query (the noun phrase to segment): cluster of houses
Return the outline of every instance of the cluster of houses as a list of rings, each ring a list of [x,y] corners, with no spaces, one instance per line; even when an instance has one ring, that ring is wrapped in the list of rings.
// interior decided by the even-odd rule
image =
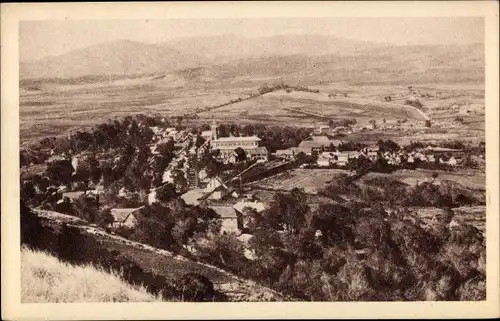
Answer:
[[[259,212],[264,210],[264,204],[246,195],[240,195],[240,192],[229,186],[219,177],[208,178],[206,170],[195,168],[189,160],[194,156],[200,157],[211,150],[219,150],[218,156],[220,161],[227,163],[236,162],[236,149],[241,148],[245,153],[247,159],[253,159],[262,162],[268,161],[268,149],[259,145],[260,140],[257,136],[227,137],[218,137],[218,127],[214,120],[209,131],[203,131],[200,136],[205,140],[202,144],[197,144],[198,136],[186,131],[178,131],[174,128],[161,129],[157,127],[151,127],[155,135],[150,146],[153,156],[158,155],[157,145],[173,140],[176,152],[174,157],[163,173],[162,183],[174,183],[173,170],[179,170],[189,182],[193,181],[188,191],[180,196],[187,205],[199,205],[203,202],[207,204],[230,198],[226,203],[236,203],[232,205],[208,205],[221,216],[223,222],[221,232],[242,232],[245,226],[244,217],[245,209],[250,208]],[[125,226],[133,227],[137,221],[136,217],[143,207],[124,209],[112,209],[111,213],[115,221],[111,227]],[[156,189],[151,189],[148,199],[150,204],[156,201]],[[193,180],[190,176],[194,176]]]
[[[446,164],[450,166],[456,166],[459,162],[462,151],[458,149],[441,148],[428,146],[427,148],[421,150],[409,151],[400,150],[392,152],[387,151],[379,152],[379,146],[373,146],[351,151],[340,151],[338,146],[342,145],[342,141],[338,140],[330,139],[325,135],[321,135],[313,134],[310,139],[302,141],[298,147],[294,147],[282,150],[278,150],[272,155],[276,158],[286,160],[294,159],[300,153],[310,156],[315,152],[317,155],[316,165],[322,167],[328,167],[334,165],[341,167],[347,165],[350,159],[356,159],[363,156],[372,161],[376,160],[378,156],[384,158],[388,164],[397,166],[404,162],[413,163],[418,160],[422,162]]]
[[[175,148],[175,156],[169,164],[163,174],[162,183],[173,183],[173,171],[177,170],[184,174],[186,179],[191,182],[191,176],[194,176],[194,183],[190,184],[189,189],[180,196],[187,205],[205,205],[211,208],[222,217],[222,233],[242,233],[248,225],[248,210],[260,212],[264,211],[266,207],[265,202],[260,201],[250,194],[243,194],[243,188],[235,188],[230,184],[219,177],[208,177],[204,169],[193,168],[193,164],[189,160],[195,156],[199,157],[212,150],[219,150],[218,158],[225,163],[236,162],[236,149],[241,148],[246,154],[246,158],[264,162],[269,162],[269,153],[265,147],[259,146],[260,140],[257,136],[233,137],[219,137],[217,125],[214,121],[210,130],[202,132],[203,144],[197,144],[198,136],[184,130],[179,131],[174,128],[167,128],[151,127],[154,134],[150,148],[154,159],[159,153],[157,149],[158,145],[166,142],[173,141]],[[429,147],[422,150],[408,152],[401,150],[393,152],[380,152],[377,146],[365,148],[353,151],[339,151],[342,141],[331,138],[331,129],[326,126],[321,126],[311,134],[309,138],[303,141],[296,147],[277,151],[272,154],[278,161],[285,162],[295,159],[297,155],[303,153],[307,155],[317,154],[316,165],[320,167],[328,167],[333,165],[344,166],[348,164],[349,160],[363,156],[374,161],[380,156],[386,159],[389,164],[398,165],[402,162],[412,163],[418,159],[423,162],[433,162],[446,163],[452,166],[457,166],[459,150]],[[115,221],[109,226],[115,228],[124,226],[133,228],[137,222],[137,218],[144,206],[135,208],[115,208],[110,211]],[[71,202],[85,194],[94,197],[98,200],[99,195],[105,191],[99,184],[95,189],[84,191],[74,191],[60,190],[62,197],[58,202]],[[156,201],[156,189],[151,189],[148,199],[150,205]],[[73,159],[75,171],[78,167],[78,158]],[[119,195],[126,196],[128,191],[121,189]]]

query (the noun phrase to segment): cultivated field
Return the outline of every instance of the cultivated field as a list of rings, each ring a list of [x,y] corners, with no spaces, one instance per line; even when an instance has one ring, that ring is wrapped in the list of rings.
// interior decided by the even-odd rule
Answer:
[[[381,177],[388,178],[400,181],[408,185],[412,185],[413,186],[419,183],[432,180],[432,174],[437,172],[438,176],[436,183],[439,183],[440,180],[449,180],[461,184],[470,189],[480,191],[485,191],[486,187],[485,182],[485,176],[484,172],[474,170],[464,171],[462,170],[454,172],[429,170],[423,169],[419,169],[415,170],[398,170],[389,174],[377,173],[373,172],[369,173],[360,180],[364,181]]]
[[[254,123],[265,123],[277,125],[293,125],[311,127],[328,123],[328,119],[337,120],[355,118],[359,124],[367,124],[373,119],[380,125],[384,119],[389,124],[396,124],[397,120],[408,119],[404,125],[369,132],[349,134],[345,139],[375,141],[379,139],[393,139],[404,143],[412,140],[431,141],[453,139],[473,140],[484,139],[484,89],[479,85],[448,85],[444,84],[422,85],[417,88],[422,93],[429,93],[433,97],[421,98],[425,114],[429,115],[433,123],[431,128],[425,127],[420,112],[402,104],[409,95],[406,85],[350,85],[339,83],[317,85],[309,84],[310,89],[319,89],[320,93],[297,91],[289,93],[282,90],[198,114],[196,119],[183,120],[185,125],[208,122],[213,118],[223,122]],[[76,129],[89,127],[112,118],[141,113],[149,114],[156,113],[173,116],[194,112],[198,109],[222,104],[238,98],[246,98],[264,84],[277,82],[279,77],[266,78],[255,76],[228,78],[202,73],[175,72],[175,73],[110,80],[101,79],[73,81],[36,81],[22,82],[20,90],[20,137],[22,142],[46,136],[65,134]],[[293,109],[315,113],[325,117],[316,117],[294,112]],[[463,117],[464,124],[453,124],[455,116]],[[393,102],[388,103],[383,100],[386,95],[393,97]],[[328,94],[337,94],[330,99]],[[342,97],[345,92],[349,97]]]
[[[260,180],[249,185],[254,186],[258,188],[279,191],[289,191],[295,188],[303,188],[306,193],[311,194],[316,194],[319,190],[323,188],[337,175],[350,173],[346,170],[336,169],[296,169],[284,172],[277,175]]]

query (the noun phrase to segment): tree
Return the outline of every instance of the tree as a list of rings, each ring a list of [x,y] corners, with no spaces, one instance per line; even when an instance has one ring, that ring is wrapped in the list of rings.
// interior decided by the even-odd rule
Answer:
[[[77,199],[74,203],[74,207],[75,215],[91,223],[95,223],[97,221],[96,218],[97,211],[99,210],[99,204],[96,198],[88,195],[83,195]]]
[[[213,301],[214,299],[215,292],[213,283],[206,277],[202,275],[194,273],[186,273],[181,279],[180,284],[181,290],[182,300],[199,302],[200,301]]]
[[[294,189],[288,194],[277,193],[274,197],[269,208],[265,211],[264,216],[267,224],[277,230],[284,230],[290,233],[298,233],[305,223],[306,218],[306,214],[309,210],[308,206],[305,202],[305,194],[301,191],[297,189]]]
[[[156,149],[160,155],[161,155],[167,159],[172,159],[174,154],[175,146],[175,144],[173,138],[171,137],[168,141],[164,143],[158,144]]]
[[[63,184],[69,184],[72,179],[72,174],[74,170],[72,165],[69,160],[58,160],[51,163],[47,166],[46,171],[47,176],[52,180],[56,181]]]
[[[430,129],[431,125],[431,121],[430,120],[426,120],[425,123],[425,127],[429,127]]]
[[[350,170],[354,170],[358,176],[364,175],[365,174],[369,172],[372,168],[372,163],[368,158],[363,155],[361,155],[357,158],[349,159],[348,166],[349,169],[350,167]]]
[[[98,209],[96,212],[95,222],[96,222],[98,226],[103,227],[107,227],[114,222],[114,219],[112,215],[109,207],[105,207]]]
[[[244,150],[240,147],[239,147],[235,149],[234,152],[236,155],[236,160],[237,162],[241,162],[245,161],[247,156],[245,150]]]
[[[94,155],[93,155],[88,158],[80,162],[79,162],[77,174],[75,176],[74,180],[79,180],[83,182],[87,185],[90,180],[95,184],[99,183],[102,173],[99,164]]]
[[[390,152],[394,152],[399,151],[401,147],[395,142],[391,140],[385,140],[387,141],[381,140],[380,139],[377,143],[377,147],[378,146],[380,151],[383,152],[387,151]]]
[[[42,236],[43,231],[43,227],[37,215],[30,210],[21,198],[20,205],[21,227],[21,244],[36,248],[38,246]]]
[[[178,169],[173,169],[172,172],[173,184],[175,185],[176,189],[182,192],[183,191],[187,188],[188,183],[183,171],[182,173],[182,171]]]
[[[159,201],[163,202],[167,202],[174,198],[177,194],[176,193],[175,187],[172,183],[168,183],[164,185],[157,189],[156,193],[156,197]]]
[[[463,117],[459,116],[456,116],[454,119],[454,121],[460,124],[464,124],[464,120]]]
[[[196,142],[195,147],[198,148],[202,146],[206,141],[201,135],[201,134],[197,133],[199,134],[196,137]]]

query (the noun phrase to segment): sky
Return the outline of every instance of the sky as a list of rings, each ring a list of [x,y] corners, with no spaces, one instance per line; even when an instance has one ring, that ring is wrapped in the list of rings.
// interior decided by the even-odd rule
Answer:
[[[50,55],[58,55],[79,48],[87,47],[96,44],[125,39],[135,41],[153,43],[164,42],[181,37],[211,36],[225,34],[233,34],[252,38],[257,37],[292,34],[309,34],[330,35],[357,40],[392,43],[398,45],[421,44],[459,44],[484,43],[484,19],[480,17],[448,17],[429,18],[425,17],[397,18],[378,18],[264,18],[242,19],[175,19],[153,20],[68,20],[46,21],[21,21],[19,28],[19,48],[21,61],[37,59]]]

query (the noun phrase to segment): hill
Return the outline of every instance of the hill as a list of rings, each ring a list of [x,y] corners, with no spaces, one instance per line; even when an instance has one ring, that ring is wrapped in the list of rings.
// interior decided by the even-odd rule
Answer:
[[[151,44],[122,40],[100,44],[68,52],[61,55],[47,57],[34,61],[20,63],[20,79],[41,78],[70,78],[91,75],[128,75],[163,72],[184,68],[202,63],[201,58],[195,55],[182,52],[166,45]]]
[[[436,45],[398,46],[358,41],[330,36],[314,35],[286,35],[255,38],[248,38],[231,35],[222,36],[181,38],[162,44],[154,44],[135,42],[124,40],[101,44],[29,62],[22,62],[20,66],[20,79],[45,78],[73,78],[92,75],[120,75],[125,77],[141,74],[167,74],[178,70],[204,67],[216,81],[234,77],[245,77],[252,76],[282,78],[291,81],[311,83],[317,82],[348,81],[352,83],[383,83],[404,81],[415,82],[443,82],[484,81],[484,44],[440,46]]]
[[[78,250],[79,255],[85,256],[85,260],[89,261],[95,264],[101,263],[117,264],[124,268],[131,264],[142,270],[136,273],[137,279],[145,286],[153,289],[160,286],[169,300],[183,300],[175,290],[175,286],[184,275],[191,273],[201,274],[209,279],[213,284],[214,288],[223,298],[216,297],[215,300],[234,302],[251,301],[286,301],[292,299],[273,290],[248,279],[244,279],[215,266],[192,260],[180,255],[144,244],[129,240],[114,234],[110,234],[102,229],[91,225],[86,221],[73,216],[62,214],[57,212],[38,210],[32,212],[41,219],[43,228],[40,232],[42,240],[37,246],[44,250],[57,251],[57,244],[62,224],[68,224],[82,232],[83,237],[75,242],[82,248]],[[103,251],[107,253],[117,253],[117,257],[101,257],[97,254]],[[156,281],[159,277],[163,280],[160,284]]]
[[[463,46],[403,46],[368,49],[349,54],[335,54],[310,56],[300,55],[294,55],[244,58],[222,64],[217,67],[222,78],[251,76],[256,77],[272,77],[279,78],[286,82],[294,82],[312,84],[335,82],[343,82],[351,84],[388,84],[439,83],[469,82],[474,81],[484,83],[484,45],[479,44]]]
[[[221,57],[226,59],[233,58],[235,59],[240,58],[271,56],[300,55],[315,56],[329,54],[348,54],[363,50],[371,49],[381,47],[381,44],[372,43],[325,35],[305,34],[300,34],[296,35],[282,35],[254,38],[249,38],[233,35],[222,35],[207,37],[191,37],[176,39],[168,44],[183,52],[201,52],[207,57],[211,58],[216,63],[221,61]]]
[[[162,299],[147,292],[143,287],[135,286],[126,283],[117,275],[105,272],[91,265],[83,266],[75,266],[62,262],[58,259],[46,253],[23,248],[21,252],[21,302],[26,303],[49,303],[96,302],[156,302]]]

